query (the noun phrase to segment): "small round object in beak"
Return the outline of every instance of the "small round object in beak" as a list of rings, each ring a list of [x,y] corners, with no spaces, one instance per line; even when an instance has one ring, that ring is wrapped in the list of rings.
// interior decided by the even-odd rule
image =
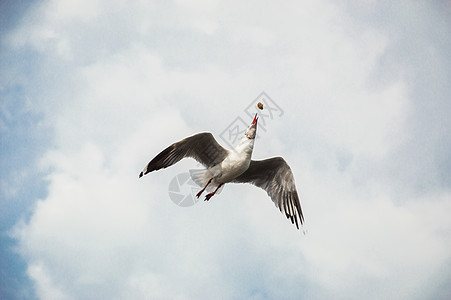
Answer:
[[[257,107],[261,110],[263,110],[263,104],[260,102],[258,102]]]

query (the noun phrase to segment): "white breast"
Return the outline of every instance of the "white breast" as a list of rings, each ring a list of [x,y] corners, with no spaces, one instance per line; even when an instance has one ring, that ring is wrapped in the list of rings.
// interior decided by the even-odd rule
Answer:
[[[245,138],[237,147],[234,151],[230,151],[229,155],[221,164],[222,174],[217,180],[221,182],[229,182],[237,177],[246,171],[250,165],[252,152],[254,143],[254,139],[249,139]]]

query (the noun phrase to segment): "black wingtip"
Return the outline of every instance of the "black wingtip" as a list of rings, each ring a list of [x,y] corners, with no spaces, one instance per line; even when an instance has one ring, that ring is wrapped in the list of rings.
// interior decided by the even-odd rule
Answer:
[[[139,175],[139,179],[140,178],[144,175],[142,171]]]

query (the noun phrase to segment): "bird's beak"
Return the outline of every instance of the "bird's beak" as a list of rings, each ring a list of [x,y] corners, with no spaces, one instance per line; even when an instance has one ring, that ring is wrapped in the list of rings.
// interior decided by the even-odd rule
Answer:
[[[252,125],[256,124],[258,120],[258,114],[256,113],[254,118],[251,124]]]

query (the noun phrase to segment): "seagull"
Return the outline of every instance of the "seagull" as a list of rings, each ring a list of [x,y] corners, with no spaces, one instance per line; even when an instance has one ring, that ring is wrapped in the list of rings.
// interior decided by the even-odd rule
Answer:
[[[237,147],[231,151],[221,146],[209,132],[199,133],[186,138],[167,147],[148,163],[139,175],[139,178],[151,172],[173,165],[186,157],[192,157],[207,169],[195,170],[190,170],[190,175],[194,182],[202,188],[196,195],[198,199],[206,189],[209,193],[205,195],[205,201],[210,200],[215,194],[219,194],[224,184],[229,183],[250,183],[265,190],[278,209],[299,229],[299,225],[304,226],[304,218],[295,184],[294,176],[287,162],[281,157],[275,157],[263,160],[251,160],[257,130],[258,114],[256,113],[252,122],[245,132]]]

